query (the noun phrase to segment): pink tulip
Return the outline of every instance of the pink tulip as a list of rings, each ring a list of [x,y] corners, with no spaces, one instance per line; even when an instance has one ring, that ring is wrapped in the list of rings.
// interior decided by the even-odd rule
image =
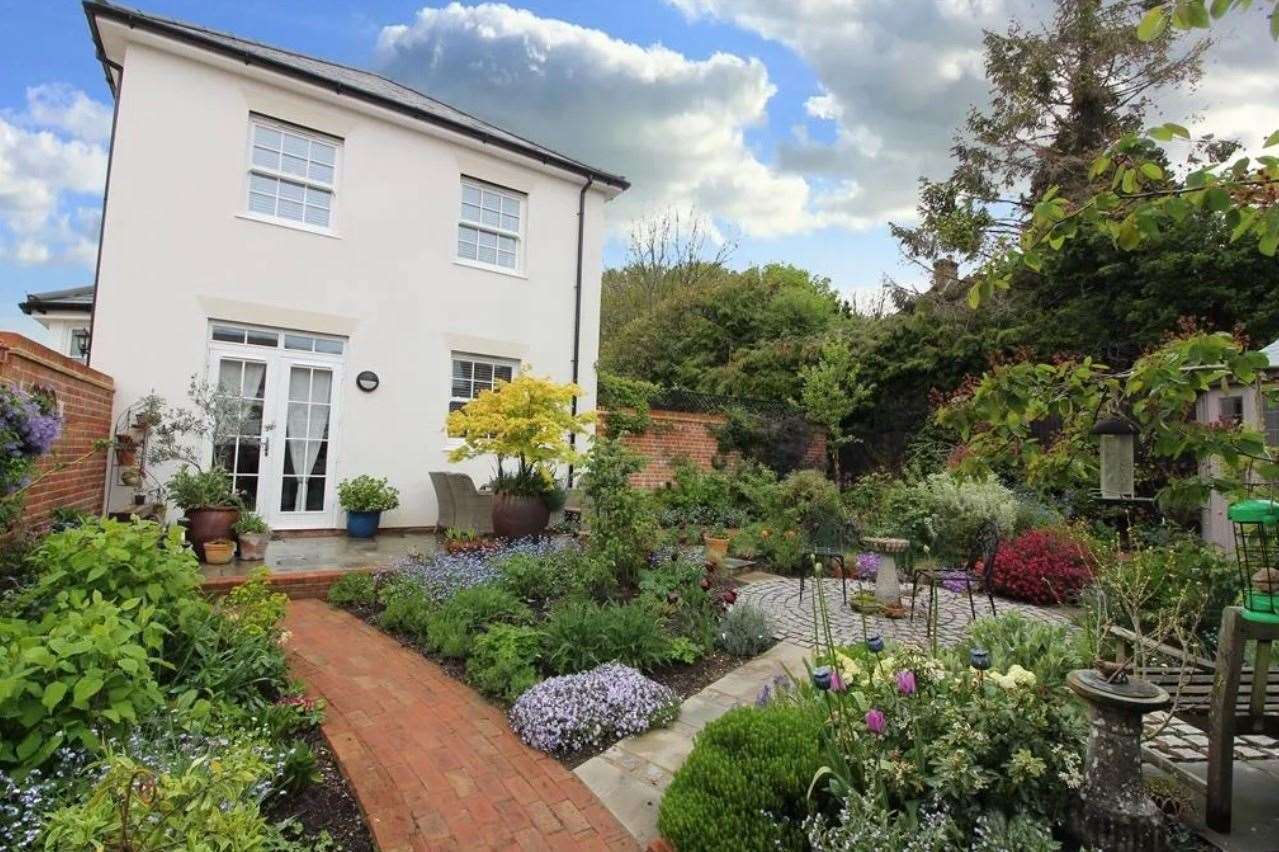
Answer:
[[[886,718],[883,712],[878,709],[873,708],[866,713],[865,718],[865,724],[870,732],[878,736],[883,734],[886,728]]]
[[[837,668],[832,671],[830,690],[834,692],[842,692],[847,688],[847,684],[843,680]]]
[[[914,694],[917,690],[917,682],[913,671],[899,671],[896,676],[896,681],[900,694],[908,696]]]

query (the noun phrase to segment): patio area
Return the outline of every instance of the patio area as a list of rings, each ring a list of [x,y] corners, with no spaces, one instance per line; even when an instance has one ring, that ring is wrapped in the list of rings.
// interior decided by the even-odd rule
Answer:
[[[272,574],[283,574],[325,571],[345,571],[388,567],[400,559],[413,554],[434,554],[441,546],[441,537],[434,532],[424,531],[403,532],[383,531],[371,539],[356,539],[343,534],[278,538],[270,541],[265,562],[236,560],[226,565],[201,564],[201,571],[207,579],[244,576],[265,565]]]

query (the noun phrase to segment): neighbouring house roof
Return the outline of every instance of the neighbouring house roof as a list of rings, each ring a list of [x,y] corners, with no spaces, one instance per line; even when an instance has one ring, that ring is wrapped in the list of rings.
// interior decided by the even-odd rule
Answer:
[[[20,309],[26,314],[56,311],[91,313],[93,306],[94,286],[89,285],[37,293],[28,293],[25,301],[19,304]]]
[[[1279,340],[1277,340],[1260,350],[1260,351],[1268,357],[1270,367],[1275,368],[1279,368]]]
[[[629,188],[629,182],[624,177],[600,170],[484,121],[422,93],[374,73],[279,48],[175,19],[141,12],[101,0],[85,0],[84,6],[100,59],[106,68],[108,85],[115,91],[115,83],[97,26],[98,17],[121,23],[131,28],[142,29],[324,87],[413,117],[556,167],[591,178],[621,190]]]

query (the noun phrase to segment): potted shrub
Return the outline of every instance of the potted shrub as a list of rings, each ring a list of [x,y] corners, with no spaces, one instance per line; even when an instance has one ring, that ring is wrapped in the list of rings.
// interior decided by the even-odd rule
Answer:
[[[218,467],[203,471],[184,464],[168,481],[167,488],[170,500],[184,512],[187,522],[187,538],[199,559],[206,561],[206,543],[218,540],[231,540],[232,529],[239,517],[242,502],[234,490],[232,477],[224,470]]]
[[[707,560],[721,564],[727,556],[730,538],[723,524],[718,524],[709,531],[704,534],[704,540]]]
[[[453,462],[490,455],[496,458],[497,474],[491,485],[494,495],[492,518],[495,535],[512,538],[540,534],[546,529],[551,512],[564,503],[566,495],[553,476],[557,464],[576,462],[579,458],[568,437],[584,432],[593,415],[573,413],[572,401],[583,392],[577,385],[557,383],[524,373],[509,382],[501,383],[450,414],[447,423],[448,435],[464,440],[449,456]],[[508,460],[515,460],[514,470],[508,466]]]
[[[241,560],[250,561],[264,561],[270,538],[270,529],[263,518],[255,512],[244,512],[236,522],[233,529],[237,536],[239,547],[239,556]]]
[[[394,510],[399,504],[399,493],[397,489],[389,485],[386,478],[377,478],[367,475],[362,475],[341,482],[338,487],[339,502],[347,512],[347,534],[356,538],[373,538],[379,530],[381,512]]]
[[[476,530],[469,528],[463,528],[449,527],[444,534],[444,543],[446,552],[451,554],[476,551],[481,550],[485,547],[485,543]]]

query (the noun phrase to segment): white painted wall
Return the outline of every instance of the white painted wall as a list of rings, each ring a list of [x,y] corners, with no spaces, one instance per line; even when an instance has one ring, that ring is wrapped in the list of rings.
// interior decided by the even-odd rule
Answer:
[[[117,407],[126,406],[153,390],[171,401],[183,401],[190,375],[206,368],[209,320],[219,319],[348,336],[334,472],[338,479],[363,473],[387,477],[401,489],[402,506],[382,519],[385,526],[433,525],[437,511],[427,472],[447,468],[466,470],[482,485],[492,474],[491,462],[448,465],[444,424],[449,396],[452,349],[519,358],[536,373],[567,381],[571,367],[578,197],[585,179],[448,138],[418,122],[251,68],[103,23],[109,54],[127,50],[105,220],[92,365],[115,377]],[[334,221],[335,237],[245,219],[247,139],[251,111],[342,138]],[[460,176],[465,174],[527,193],[525,276],[519,277],[454,264]],[[593,190],[587,194],[581,337],[582,411],[594,408],[605,193]],[[355,375],[366,368],[379,374],[382,386],[370,395],[356,389]]]

